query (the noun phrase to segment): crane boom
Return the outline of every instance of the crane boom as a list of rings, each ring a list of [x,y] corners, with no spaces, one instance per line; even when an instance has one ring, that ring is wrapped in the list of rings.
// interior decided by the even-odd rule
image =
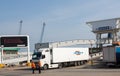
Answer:
[[[21,35],[22,27],[22,25],[23,21],[21,19],[20,24],[19,30],[18,34]]]
[[[44,21],[43,24],[43,25],[41,33],[40,42],[41,44],[42,42],[44,33],[45,25],[46,25]]]

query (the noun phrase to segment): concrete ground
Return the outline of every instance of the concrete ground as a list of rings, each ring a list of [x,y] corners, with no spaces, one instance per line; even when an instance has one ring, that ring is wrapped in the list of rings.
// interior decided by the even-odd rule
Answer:
[[[30,67],[14,67],[4,68],[0,69],[0,76],[120,76],[120,69],[119,67],[115,68],[117,67],[110,68],[104,65],[105,64],[94,63],[93,65],[89,64],[79,66],[73,67],[68,67],[60,69],[56,69],[42,70],[42,72],[40,75],[36,69],[35,74],[32,74],[32,69],[31,71]]]

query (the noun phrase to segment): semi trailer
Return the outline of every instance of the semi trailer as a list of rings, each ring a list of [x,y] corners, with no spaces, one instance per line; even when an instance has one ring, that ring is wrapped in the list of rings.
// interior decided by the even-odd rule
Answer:
[[[52,49],[48,48],[43,48],[45,49],[40,49],[36,52],[33,53],[32,58],[32,62],[34,62],[36,66],[40,61],[41,65],[41,68],[45,69],[52,68],[60,68],[72,65],[76,65],[74,66],[80,65],[88,61],[90,57],[89,54],[89,48],[50,48]]]

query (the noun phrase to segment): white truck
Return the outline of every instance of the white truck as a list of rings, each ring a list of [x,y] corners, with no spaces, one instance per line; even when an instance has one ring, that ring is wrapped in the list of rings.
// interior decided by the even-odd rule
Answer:
[[[108,47],[103,47],[103,62],[104,62],[109,65],[114,65],[112,64],[116,65],[120,64],[120,46],[106,46]]]
[[[53,68],[61,68],[67,66],[73,65],[77,66],[75,65],[80,65],[84,63],[89,60],[90,56],[89,55],[89,48],[51,48],[53,49],[45,48],[47,49],[43,48],[45,49],[39,49],[38,52],[35,52],[32,57],[32,63],[33,61],[36,65],[39,61],[41,63],[41,67],[44,69]]]

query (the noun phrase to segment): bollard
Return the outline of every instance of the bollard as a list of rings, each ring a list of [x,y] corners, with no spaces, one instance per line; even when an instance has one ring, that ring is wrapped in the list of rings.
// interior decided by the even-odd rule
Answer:
[[[4,68],[5,66],[5,64],[0,64],[0,68]]]
[[[27,61],[26,66],[31,67],[31,63],[29,61],[28,63]]]

